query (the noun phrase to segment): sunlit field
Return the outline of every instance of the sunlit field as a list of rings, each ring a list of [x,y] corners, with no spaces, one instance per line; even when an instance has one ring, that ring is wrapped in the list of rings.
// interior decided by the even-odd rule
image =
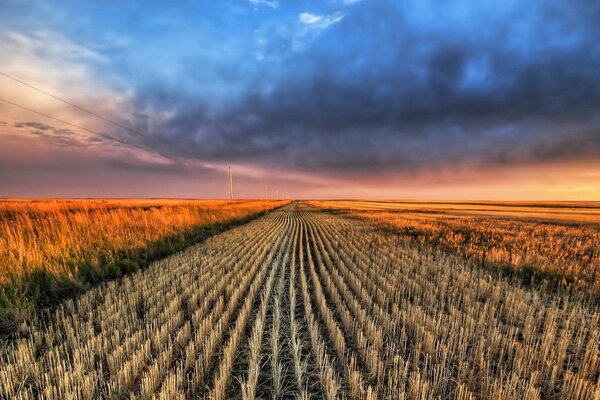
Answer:
[[[132,272],[154,260],[180,250],[225,225],[246,220],[284,203],[281,202],[254,201],[118,200],[0,200],[0,305],[4,306],[43,303],[48,303],[70,292],[83,289],[90,283]]]
[[[600,300],[600,202],[523,202],[517,203],[487,202],[463,203],[457,202],[327,201],[311,203],[318,207],[335,210],[370,221],[395,233],[411,243],[433,246],[449,253],[462,256],[485,268],[492,268],[504,274],[512,274],[526,283],[537,282],[546,282],[551,290],[558,287],[580,289],[596,300]]]
[[[600,309],[578,291],[550,289],[547,282],[533,280],[526,285],[509,274],[497,274],[492,266],[483,265],[475,257],[481,246],[458,252],[454,238],[445,246],[438,241],[460,226],[447,215],[435,215],[405,214],[365,214],[347,203],[293,202],[184,250],[62,303],[54,310],[22,323],[19,331],[0,351],[0,398],[33,399],[265,399],[529,399],[600,399]],[[501,246],[514,246],[527,260],[539,250],[534,246],[516,246],[508,236],[512,229],[527,229],[534,222],[539,230],[543,223],[511,218],[497,220],[498,226],[460,213],[461,223],[481,227],[483,234],[498,237]],[[408,241],[401,228],[420,224],[424,233]],[[582,237],[597,226],[589,225],[567,226]],[[428,233],[443,223],[450,224],[436,242]],[[555,253],[569,258],[578,252]]]

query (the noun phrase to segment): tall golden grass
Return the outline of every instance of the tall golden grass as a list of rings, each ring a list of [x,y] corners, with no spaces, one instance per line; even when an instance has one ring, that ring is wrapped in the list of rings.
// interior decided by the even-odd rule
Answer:
[[[0,285],[5,302],[18,297],[24,300],[36,300],[45,296],[42,292],[64,284],[77,286],[87,282],[113,276],[136,269],[142,264],[158,257],[165,256],[195,241],[209,230],[261,213],[282,203],[273,201],[121,200],[0,200]]]

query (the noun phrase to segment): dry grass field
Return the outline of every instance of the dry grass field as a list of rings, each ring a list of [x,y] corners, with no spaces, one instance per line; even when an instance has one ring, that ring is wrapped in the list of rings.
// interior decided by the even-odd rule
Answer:
[[[342,399],[528,399],[600,400],[600,309],[570,293],[547,291],[543,284],[517,285],[510,277],[494,274],[465,257],[434,246],[424,247],[362,219],[329,213],[305,203],[295,202],[152,264],[149,268],[99,286],[74,299],[68,300],[44,317],[36,317],[21,326],[22,335],[0,347],[0,398],[7,399]]]
[[[51,303],[53,299],[83,288],[88,284],[134,271],[154,260],[176,252],[206,236],[214,230],[237,221],[241,222],[284,203],[280,202],[253,201],[143,200],[2,200],[0,204],[0,307],[5,309],[18,306]]]
[[[452,254],[464,257],[486,268],[491,268],[515,277],[527,283],[545,281],[550,289],[557,288],[581,289],[594,300],[600,301],[600,202],[499,203],[485,202],[474,203],[438,202],[318,201],[310,203],[318,207],[335,210],[373,222],[380,227],[389,229],[411,243],[434,246]]]

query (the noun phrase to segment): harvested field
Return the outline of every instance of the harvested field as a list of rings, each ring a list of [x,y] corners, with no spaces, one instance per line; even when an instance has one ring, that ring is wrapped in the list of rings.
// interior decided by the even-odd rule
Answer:
[[[597,308],[564,294],[546,293],[539,287],[522,288],[459,257],[433,248],[429,251],[356,219],[326,213],[305,204],[293,203],[158,262],[146,269],[103,285],[61,305],[50,315],[26,323],[24,336],[8,344],[0,351],[0,397],[10,399],[183,398],[237,399],[272,398],[322,399],[600,399],[600,313]]]
[[[498,202],[433,202],[319,201],[310,203],[324,209],[334,210],[365,220],[391,232],[414,244],[430,246],[468,259],[482,266],[516,278],[528,284],[546,282],[549,290],[561,289],[576,290],[593,301],[600,302],[600,202],[522,202],[518,203]]]

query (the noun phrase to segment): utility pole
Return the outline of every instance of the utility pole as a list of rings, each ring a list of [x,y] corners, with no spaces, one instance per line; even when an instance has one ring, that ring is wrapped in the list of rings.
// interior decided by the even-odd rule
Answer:
[[[232,174],[231,167],[230,165],[228,170],[229,174],[229,196],[230,200],[233,200],[233,191],[232,178]]]
[[[268,198],[268,187],[266,183],[264,186],[265,202]]]
[[[276,200],[279,200],[279,196],[278,189],[276,189],[276,191],[275,189],[276,194],[275,198],[276,196]]]

